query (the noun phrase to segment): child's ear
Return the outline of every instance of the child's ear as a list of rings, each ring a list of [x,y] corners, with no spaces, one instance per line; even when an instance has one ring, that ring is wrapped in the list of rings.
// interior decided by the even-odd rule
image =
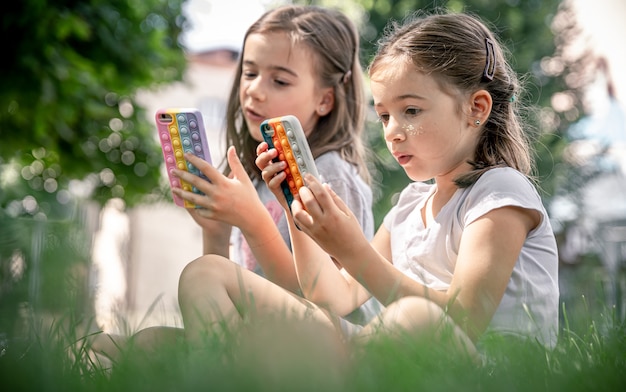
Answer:
[[[470,122],[475,123],[476,119],[481,123],[486,122],[490,114],[493,105],[492,98],[489,92],[483,89],[477,91],[471,96],[470,101]]]
[[[319,116],[323,116],[329,113],[334,109],[334,88],[331,87],[324,90],[322,94],[320,102],[317,106],[316,112]]]

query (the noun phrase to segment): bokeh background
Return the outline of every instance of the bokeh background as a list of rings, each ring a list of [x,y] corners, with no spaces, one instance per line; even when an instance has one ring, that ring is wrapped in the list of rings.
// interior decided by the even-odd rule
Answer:
[[[24,0],[8,6],[0,17],[6,38],[0,93],[0,338],[26,330],[24,325],[33,313],[52,319],[62,317],[70,307],[106,331],[124,333],[155,324],[181,325],[175,292],[181,268],[201,254],[200,231],[184,210],[172,205],[152,117],[159,107],[198,107],[204,115],[214,164],[220,165],[226,146],[222,143],[225,103],[246,28],[267,9],[286,2],[245,0],[121,0],[101,1]],[[520,98],[527,107],[526,120],[535,140],[538,181],[559,242],[561,257],[561,298],[569,313],[612,310],[624,317],[624,266],[626,250],[626,117],[623,110],[626,97],[625,2],[621,0],[516,0],[418,1],[330,0],[299,2],[341,8],[358,24],[362,42],[361,63],[366,66],[387,20],[400,19],[419,8],[428,9],[439,6],[478,14],[499,33],[517,71],[526,81],[526,93]],[[374,153],[371,164],[376,197],[375,213],[378,224],[394,201],[394,196],[409,181],[387,153],[379,127],[371,116],[366,132],[368,144]]]

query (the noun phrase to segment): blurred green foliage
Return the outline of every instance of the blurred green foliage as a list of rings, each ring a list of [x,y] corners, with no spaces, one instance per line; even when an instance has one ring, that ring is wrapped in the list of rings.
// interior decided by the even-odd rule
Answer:
[[[568,58],[563,54],[580,33],[570,0],[506,0],[502,1],[476,0],[355,0],[349,3],[336,0],[313,0],[299,3],[339,7],[357,20],[362,19],[360,27],[363,66],[367,66],[375,51],[377,42],[389,20],[401,21],[415,12],[430,12],[437,9],[447,9],[457,12],[468,12],[478,15],[499,37],[509,54],[509,61],[524,83],[525,91],[519,98],[525,108],[525,120],[534,142],[536,161],[536,175],[546,205],[553,194],[559,177],[556,172],[560,169],[561,155],[566,143],[565,135],[569,125],[581,116],[581,75],[583,67],[592,59],[586,58],[584,51],[582,58]],[[376,157],[372,171],[377,184],[377,201],[375,207],[376,224],[380,224],[384,215],[394,203],[394,197],[410,180],[389,154],[382,136],[381,126],[372,120],[368,124],[369,142]],[[551,101],[557,92],[571,98],[572,105],[566,110],[554,110]]]
[[[137,89],[180,79],[186,65],[177,38],[185,22],[180,12],[183,0],[120,0],[102,1],[24,0],[2,14],[2,27],[9,40],[4,48],[8,61],[2,64],[3,76],[0,92],[0,206],[13,216],[42,214],[49,217],[64,213],[66,204],[76,195],[89,197],[102,203],[113,197],[121,197],[131,206],[158,189],[160,153],[152,136],[152,126],[143,110],[133,99]],[[480,16],[496,31],[510,53],[513,66],[525,81],[526,91],[520,98],[528,108],[527,123],[535,132],[538,176],[545,198],[549,198],[555,187],[555,172],[565,142],[563,136],[569,124],[580,116],[579,88],[565,82],[580,59],[566,60],[561,54],[576,32],[575,18],[561,18],[571,25],[555,28],[554,20],[559,11],[566,14],[569,2],[532,0],[510,0],[495,2],[484,0],[354,0],[350,2],[321,0],[300,2],[343,8],[361,20],[362,62],[366,66],[375,50],[376,43],[389,19],[401,20],[416,10],[428,11],[439,8],[471,12]],[[377,183],[376,223],[391,205],[395,193],[405,186],[408,180],[400,168],[389,156],[378,125],[373,122],[368,123],[369,137],[375,157],[372,170]],[[555,93],[564,93],[573,98],[573,106],[567,111],[555,112],[550,103]],[[557,72],[546,70],[547,63],[556,64]]]
[[[0,208],[6,208],[12,216],[44,214],[48,218],[63,212],[63,205],[77,194],[103,202],[113,197],[120,197],[132,204],[155,188],[159,177],[160,153],[153,134],[153,127],[142,108],[135,103],[134,93],[139,89],[180,79],[185,66],[185,60],[177,39],[184,22],[180,15],[182,0],[25,0],[15,3],[1,14],[5,61],[0,65],[3,75],[0,84]],[[25,195],[31,195],[34,203],[29,209],[22,206]]]
[[[56,271],[54,285],[65,284],[64,278],[80,275],[74,263],[89,265],[88,236],[80,239],[70,222],[84,222],[81,199],[101,204],[114,197],[122,198],[130,206],[162,192],[160,167],[162,159],[148,114],[136,103],[134,94],[139,90],[180,80],[185,70],[185,58],[177,39],[186,22],[181,15],[182,0],[24,0],[15,2],[0,15],[6,61],[0,65],[3,77],[0,81],[0,268],[0,305],[6,304],[9,293],[23,299],[28,291],[31,299],[39,293],[36,282],[41,271]],[[580,84],[571,82],[585,62],[562,55],[578,30],[567,1],[511,0],[492,2],[485,0],[390,0],[386,1],[364,0],[321,0],[300,2],[342,8],[359,22],[362,46],[362,64],[366,66],[374,52],[376,43],[389,19],[401,20],[415,10],[428,11],[438,7],[478,14],[495,30],[510,53],[513,66],[526,83],[526,93],[519,98],[528,107],[527,122],[534,131],[539,182],[546,202],[553,194],[567,127],[580,116]],[[368,139],[373,152],[371,169],[375,180],[376,203],[374,212],[377,226],[394,202],[394,196],[410,181],[388,153],[379,125],[372,116],[367,126]],[[567,110],[555,110],[550,102],[555,94],[566,94],[573,103]],[[35,260],[44,260],[40,271],[33,268]],[[19,290],[15,280],[30,274],[30,279],[23,279]]]
[[[0,332],[10,329],[25,306],[50,311],[61,310],[76,297],[86,304],[89,263],[90,234],[82,202],[93,201],[102,204],[116,196],[133,205],[159,188],[161,153],[154,135],[153,124],[143,109],[136,104],[134,94],[140,89],[181,79],[186,63],[178,38],[185,22],[181,15],[182,0],[22,0],[11,4],[0,15],[5,60],[0,66],[3,77],[0,81]]]

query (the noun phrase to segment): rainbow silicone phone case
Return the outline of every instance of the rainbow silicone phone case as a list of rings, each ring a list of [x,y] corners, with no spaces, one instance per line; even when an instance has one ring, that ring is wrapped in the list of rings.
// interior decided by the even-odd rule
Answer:
[[[201,192],[190,184],[173,175],[172,169],[176,168],[190,172],[206,179],[203,173],[184,159],[184,153],[189,152],[212,164],[202,116],[199,110],[192,108],[168,108],[157,110],[155,117],[156,123],[170,185],[172,188],[177,187],[200,194]],[[173,199],[176,205],[187,208],[196,208],[195,204],[188,202],[172,193]]]
[[[304,184],[303,175],[308,172],[319,178],[319,175],[310,148],[303,130],[299,121],[294,115],[288,115],[265,120],[260,127],[264,139],[268,144],[270,148],[275,148],[278,152],[278,157],[273,160],[276,161],[282,160],[288,164],[285,170],[287,177],[281,186],[288,203],[290,207],[294,199],[298,197],[298,191]]]

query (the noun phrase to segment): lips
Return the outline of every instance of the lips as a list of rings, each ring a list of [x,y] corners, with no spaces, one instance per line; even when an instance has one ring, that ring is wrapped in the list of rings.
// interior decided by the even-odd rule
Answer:
[[[407,154],[399,153],[393,153],[393,155],[400,165],[404,165],[409,162],[412,158],[412,156]]]
[[[245,117],[250,121],[255,123],[259,123],[266,119],[266,117],[260,114],[252,109],[249,108],[245,108],[244,113],[245,113]]]

